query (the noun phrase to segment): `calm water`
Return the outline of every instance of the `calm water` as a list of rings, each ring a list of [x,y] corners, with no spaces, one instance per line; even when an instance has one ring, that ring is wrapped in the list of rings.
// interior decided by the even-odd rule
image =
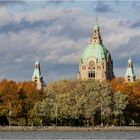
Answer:
[[[140,139],[140,131],[102,131],[86,132],[64,132],[42,131],[21,131],[3,132],[1,130],[0,135],[0,139]]]

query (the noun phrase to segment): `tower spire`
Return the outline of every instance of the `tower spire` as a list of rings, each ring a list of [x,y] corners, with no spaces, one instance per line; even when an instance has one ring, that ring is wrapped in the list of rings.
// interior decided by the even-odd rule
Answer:
[[[34,70],[32,78],[32,82],[33,81],[36,83],[38,91],[39,90],[41,90],[45,84],[44,83],[43,78],[41,74],[40,63],[39,62],[39,58],[37,55],[36,60]]]
[[[102,44],[102,41],[100,33],[100,28],[99,28],[97,20],[98,20],[96,16],[95,23],[92,34],[90,41],[90,44]]]
[[[127,70],[125,76],[125,81],[127,82],[131,82],[135,81],[136,76],[135,75],[133,67],[133,63],[131,59],[131,58],[128,59],[128,63]]]

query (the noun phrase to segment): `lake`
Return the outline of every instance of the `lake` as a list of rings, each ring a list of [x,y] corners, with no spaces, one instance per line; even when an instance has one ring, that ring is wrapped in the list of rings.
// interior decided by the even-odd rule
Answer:
[[[140,139],[140,131],[98,131],[82,132],[78,132],[74,131],[72,132],[52,131],[0,131],[0,139]]]

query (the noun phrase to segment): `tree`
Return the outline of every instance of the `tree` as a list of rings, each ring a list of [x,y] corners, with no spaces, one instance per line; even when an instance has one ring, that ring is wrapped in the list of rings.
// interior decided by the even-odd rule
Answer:
[[[0,111],[1,109],[0,114],[0,116],[4,117],[5,115],[8,119],[11,126],[11,118],[14,119],[15,119],[17,114],[19,110],[19,108],[18,103],[19,105],[17,90],[18,88],[17,83],[11,80],[7,80],[5,79],[1,81],[0,84]]]
[[[104,123],[108,123],[104,121],[106,120],[104,119],[108,119],[108,115],[110,115],[110,107],[112,91],[110,85],[105,83],[103,83],[96,81],[90,81],[70,80],[63,80],[61,81],[60,81],[48,84],[48,85],[45,90],[46,98],[48,100],[44,100],[47,102],[48,106],[46,110],[48,112],[50,112],[54,115],[51,115],[49,119],[53,122],[53,120],[58,119],[58,123],[61,125],[84,125],[83,123],[86,118],[87,123],[92,124],[91,120],[92,118],[92,121],[96,118],[98,124],[101,122],[100,118],[97,118],[95,116],[99,111],[98,115],[102,113],[100,107],[102,103],[102,112]],[[49,107],[49,102],[51,98],[51,103],[55,104],[50,106]],[[46,119],[48,119],[48,115],[46,115]],[[57,105],[57,109],[56,111],[56,107]],[[57,110],[57,114],[56,116],[56,112]]]
[[[114,93],[113,100],[113,114],[115,117],[119,117],[119,125],[121,126],[122,117],[124,109],[125,109],[128,104],[128,99],[127,98],[128,96],[127,95],[122,93],[119,91],[118,91]]]
[[[105,123],[109,123],[104,120],[109,120],[108,116],[110,115],[110,106],[111,100],[112,90],[109,84],[103,83],[96,81],[87,81],[87,83],[85,93],[87,98],[88,98],[85,109],[85,118],[89,119],[91,117],[95,117],[97,125],[98,124],[100,124],[104,122]]]
[[[20,104],[19,107],[20,105],[20,113],[19,111],[18,116],[22,121],[20,125],[32,125],[33,119],[33,109],[36,102],[41,101],[44,97],[43,93],[36,89],[36,86],[34,82],[29,81],[26,81],[18,83],[18,92]]]

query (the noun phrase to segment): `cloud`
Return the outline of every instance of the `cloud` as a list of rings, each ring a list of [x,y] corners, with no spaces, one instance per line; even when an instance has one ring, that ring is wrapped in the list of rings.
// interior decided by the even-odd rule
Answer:
[[[135,2],[137,1],[131,1],[129,2],[130,4],[132,9],[137,10],[135,11],[139,11],[140,7],[140,2],[139,1]]]
[[[47,3],[48,4],[54,4],[59,5],[63,3],[64,2],[66,1],[63,0],[48,0]]]
[[[34,67],[35,57],[38,52],[40,58],[42,74],[44,77],[45,81],[57,80],[63,77],[66,78],[76,78],[78,72],[79,62],[81,56],[84,50],[89,42],[92,31],[93,23],[93,17],[84,12],[79,8],[71,8],[67,9],[61,8],[55,8],[55,9],[47,7],[37,9],[33,11],[26,11],[15,13],[10,13],[7,8],[2,7],[4,8],[0,8],[0,16],[3,20],[0,24],[0,59],[2,60],[0,63],[0,77],[5,78],[17,80],[31,80],[32,75]],[[140,69],[139,62],[139,46],[136,44],[140,44],[139,37],[140,31],[136,29],[131,27],[133,23],[126,19],[115,19],[103,17],[99,17],[99,24],[104,44],[111,53],[114,63],[114,70],[116,75],[122,75],[125,73],[125,69],[127,65],[127,59],[131,55],[135,63],[136,68]]]
[[[41,29],[41,28],[46,26],[46,27],[51,24],[56,20],[54,19],[55,20],[45,21],[41,21],[31,22],[23,18],[20,22],[16,22],[14,23],[15,22],[11,23],[11,22],[5,25],[0,27],[0,31],[1,33],[4,32],[18,32],[22,30],[28,30],[37,29]]]
[[[138,19],[134,21],[133,21],[131,25],[131,28],[140,28],[140,20]]]
[[[70,69],[68,68],[73,67],[73,70],[77,68],[72,66],[78,64],[78,58],[79,52],[77,48],[81,48],[83,41],[80,36],[75,40],[72,39],[72,31],[67,36],[65,31],[66,29],[64,24],[61,24],[62,22],[69,13],[70,19],[74,18],[76,22],[77,15],[73,18],[74,13],[79,9],[73,9],[70,11],[61,10],[59,15],[56,15],[62,20],[56,20],[51,17],[44,20],[44,17],[38,21],[36,17],[30,20],[31,12],[29,15],[24,13],[24,16],[12,15],[13,18],[15,18],[13,24],[11,19],[9,13],[5,10],[4,14],[10,19],[5,21],[1,26],[0,31],[0,57],[4,60],[0,65],[0,66],[4,68],[0,70],[1,76],[6,78],[18,80],[29,80],[31,79],[34,66],[35,56],[37,52],[40,52],[41,58],[42,70],[45,70],[42,75],[50,75],[50,73],[57,75],[52,76],[46,78],[50,81],[53,77],[57,79],[58,74],[54,71],[57,69],[48,70],[48,66],[52,67],[57,66],[58,71],[64,78],[67,74],[69,78],[71,74],[69,75]],[[66,23],[68,28],[72,22],[65,22]],[[78,24],[75,22],[73,22],[73,26],[76,25]],[[72,55],[71,60],[68,58]],[[61,68],[61,66],[67,66],[66,67]],[[78,28],[77,32],[81,31]],[[76,71],[71,73],[78,73]],[[41,14],[41,11],[37,11]],[[41,16],[38,14],[35,16]],[[77,59],[74,59],[76,55]],[[43,9],[42,13],[45,10]],[[9,51],[10,49],[10,53],[8,53]],[[46,71],[44,67],[46,67]],[[81,28],[82,30],[82,25]]]
[[[0,26],[6,25],[7,23],[11,22],[12,23],[15,19],[13,14],[8,11],[6,7],[0,7],[0,20],[1,18]]]
[[[113,12],[114,11],[109,5],[109,4],[103,1],[98,1],[95,6],[94,9],[96,12],[102,13]],[[95,3],[95,2],[94,1],[94,3]]]
[[[23,4],[21,5],[26,4],[26,1],[24,0],[1,0],[0,2],[0,6],[4,6],[15,5],[20,5]]]
[[[50,4],[61,5],[62,3],[71,2],[75,2],[75,0],[67,0],[69,1],[63,0],[47,0],[46,4]]]

